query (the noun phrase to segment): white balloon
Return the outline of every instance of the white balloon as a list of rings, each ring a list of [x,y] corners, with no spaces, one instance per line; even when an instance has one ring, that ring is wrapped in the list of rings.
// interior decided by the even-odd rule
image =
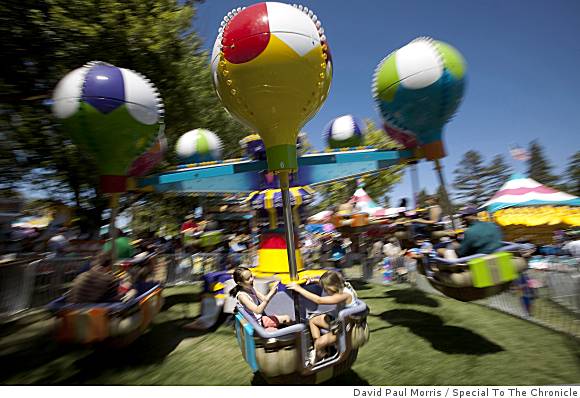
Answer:
[[[64,78],[60,80],[55,89],[53,96],[53,100],[52,111],[57,118],[64,119],[70,117],[79,109],[80,99],[82,95],[82,90],[84,78],[89,68],[82,67],[74,70],[67,74]]]

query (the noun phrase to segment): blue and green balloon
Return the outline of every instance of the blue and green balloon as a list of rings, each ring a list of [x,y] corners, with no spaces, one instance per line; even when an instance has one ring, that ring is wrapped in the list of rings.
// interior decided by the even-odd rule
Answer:
[[[445,156],[442,140],[442,129],[455,113],[463,97],[466,77],[466,62],[460,53],[450,45],[430,38],[423,37],[414,40],[405,46],[389,54],[378,66],[374,74],[373,94],[381,115],[386,126],[401,133],[414,137],[428,160],[440,159]]]

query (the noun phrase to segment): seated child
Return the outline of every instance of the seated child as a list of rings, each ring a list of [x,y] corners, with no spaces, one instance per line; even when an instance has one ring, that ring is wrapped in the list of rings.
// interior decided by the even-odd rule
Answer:
[[[303,288],[296,283],[291,283],[286,286],[289,290],[296,291],[307,299],[317,304],[335,304],[337,307],[334,316],[341,310],[355,305],[357,300],[357,296],[355,291],[349,283],[345,281],[343,277],[339,272],[333,271],[326,271],[320,278],[319,283],[327,295],[323,297],[317,295]],[[333,333],[328,333],[322,336],[320,330],[322,328],[330,330],[333,318],[327,314],[321,314],[310,319],[309,325],[314,345],[314,349],[311,354],[311,363],[313,364],[326,356],[326,348],[336,343],[338,337]]]
[[[235,298],[250,312],[254,315],[260,325],[268,331],[276,331],[281,324],[286,324],[290,322],[290,317],[287,315],[265,315],[264,311],[269,302],[276,292],[279,281],[275,282],[266,296],[255,290],[253,285],[254,281],[254,276],[248,268],[244,267],[237,267],[233,273],[233,280],[238,285],[230,291],[230,295]]]

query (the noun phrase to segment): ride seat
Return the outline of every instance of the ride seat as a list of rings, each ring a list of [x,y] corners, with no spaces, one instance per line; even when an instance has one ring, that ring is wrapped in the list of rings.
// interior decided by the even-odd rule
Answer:
[[[270,315],[288,315],[292,321],[296,321],[294,302],[291,291],[283,290],[279,290],[272,298],[265,309],[265,314]],[[317,311],[317,305],[310,301],[299,295],[300,305],[300,319],[297,321],[304,320],[307,318],[308,313]],[[305,288],[318,294],[321,294],[315,290],[317,286],[306,286]]]
[[[525,258],[513,255],[523,252],[530,251],[535,246],[524,244],[517,244],[504,242],[504,246],[498,249],[493,254],[476,254],[456,259],[446,259],[439,257],[432,258],[432,262],[437,268],[435,276],[438,281],[450,287],[471,287],[482,288],[503,283],[515,279],[517,275],[527,268],[527,262]],[[507,261],[511,264],[508,267]]]

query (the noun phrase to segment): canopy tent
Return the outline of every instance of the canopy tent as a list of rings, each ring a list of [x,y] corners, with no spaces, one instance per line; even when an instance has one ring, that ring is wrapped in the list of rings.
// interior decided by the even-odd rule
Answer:
[[[490,213],[492,213],[498,210],[510,207],[543,206],[580,206],[580,198],[545,186],[530,178],[527,178],[520,174],[514,174],[498,191],[491,199],[482,206]]]
[[[311,216],[308,218],[308,222],[314,224],[324,224],[329,223],[333,214],[333,211],[328,210],[324,210]]]
[[[368,213],[370,217],[387,217],[395,215],[400,212],[400,208],[394,208],[386,209],[378,205],[366,192],[363,188],[358,188],[355,192],[351,198],[348,203],[352,204],[357,211]]]
[[[269,210],[282,207],[282,195],[280,189],[269,189],[262,191],[253,191],[244,201],[244,203],[249,204],[253,209],[260,210],[264,209]],[[303,186],[299,187],[290,187],[290,196],[291,206],[298,207],[309,200],[310,200],[315,191],[311,188],[307,186]]]
[[[535,227],[543,225],[558,227],[565,225],[580,226],[580,198],[545,186],[530,178],[525,177],[520,174],[515,174],[507,181],[489,201],[482,206],[489,214],[493,213],[494,219],[501,226],[521,225],[529,227]]]
[[[531,206],[527,207],[517,207],[507,208],[499,210],[494,213],[494,221],[501,226],[522,225],[527,227],[548,226],[556,226],[564,228],[568,226],[580,226],[580,207],[558,206]]]
[[[277,213],[280,213],[283,207],[282,194],[280,189],[269,189],[261,191],[253,191],[243,202],[259,212],[264,211],[268,213],[270,228],[275,230],[278,224]],[[301,205],[309,203],[312,199],[315,191],[308,186],[299,186],[289,188],[290,196],[290,200],[296,226],[300,225],[300,217],[298,209]]]

